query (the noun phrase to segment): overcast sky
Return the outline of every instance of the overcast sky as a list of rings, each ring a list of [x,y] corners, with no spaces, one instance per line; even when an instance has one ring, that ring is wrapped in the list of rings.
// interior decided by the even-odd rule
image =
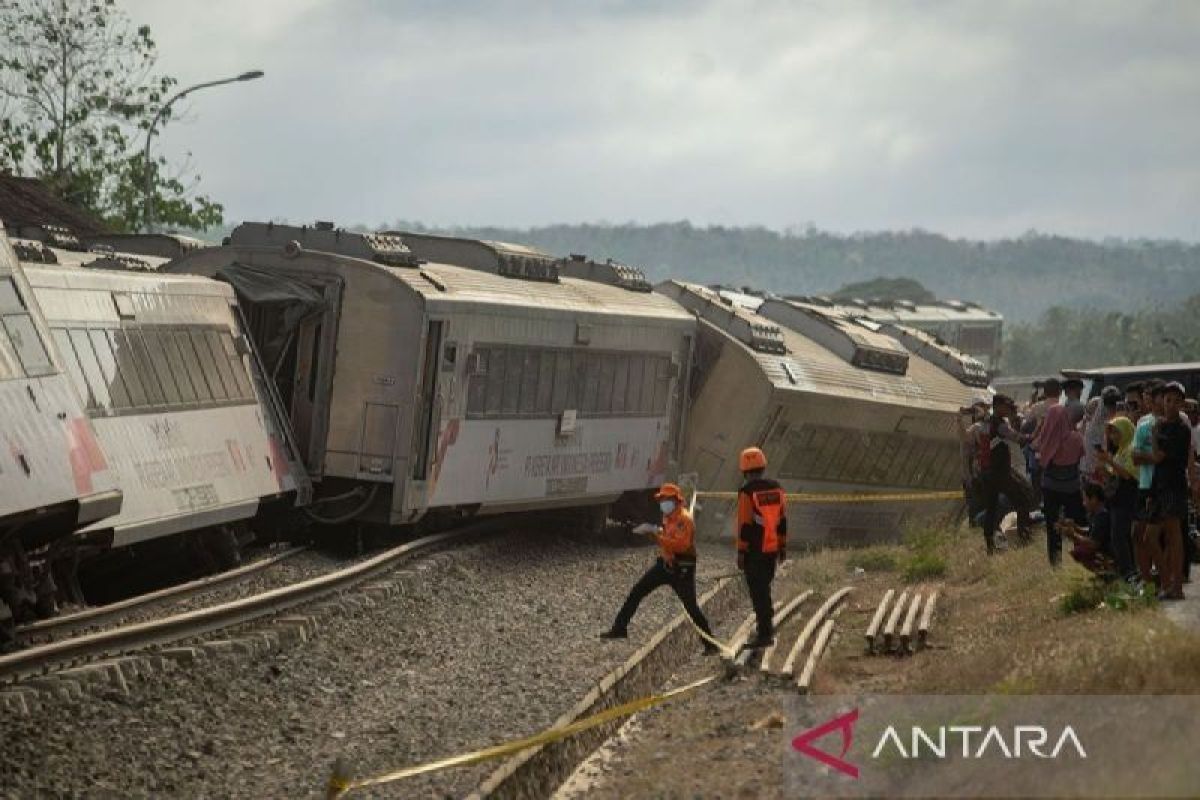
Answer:
[[[424,2],[281,0],[125,0],[133,20],[150,24],[160,47],[160,67],[186,84],[259,67],[266,78],[196,94],[186,119],[167,126],[157,146],[174,158],[190,152],[206,192],[225,203],[227,220],[279,218],[375,224],[400,218],[434,224],[539,225],[560,222],[691,220],[698,224],[789,226],[808,223],[842,232],[920,227],[956,236],[995,238],[1037,230],[1098,238],[1110,235],[1200,239],[1200,2],[791,2]]]

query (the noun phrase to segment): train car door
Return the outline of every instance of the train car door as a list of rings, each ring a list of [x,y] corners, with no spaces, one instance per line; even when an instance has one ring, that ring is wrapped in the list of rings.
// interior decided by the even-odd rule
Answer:
[[[432,320],[428,323],[422,360],[420,391],[417,404],[417,416],[414,422],[415,446],[412,478],[423,481],[427,479],[431,458],[431,452],[434,445],[434,433],[438,424],[437,391],[438,361],[443,336],[444,324],[441,320]]]

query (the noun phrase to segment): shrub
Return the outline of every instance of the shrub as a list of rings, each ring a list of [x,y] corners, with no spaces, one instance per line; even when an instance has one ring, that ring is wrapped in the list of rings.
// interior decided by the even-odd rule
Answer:
[[[884,572],[896,570],[898,565],[896,558],[893,554],[885,550],[877,549],[866,549],[852,552],[846,560],[847,566],[851,568],[860,568],[868,572]]]
[[[911,583],[944,576],[947,571],[947,565],[945,559],[937,553],[928,551],[916,553],[905,560],[903,574],[905,581]]]

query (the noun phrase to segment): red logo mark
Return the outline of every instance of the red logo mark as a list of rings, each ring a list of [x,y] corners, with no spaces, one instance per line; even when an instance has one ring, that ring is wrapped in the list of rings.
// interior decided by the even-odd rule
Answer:
[[[802,733],[791,741],[793,749],[855,779],[859,778],[859,768],[843,759],[851,746],[853,738],[853,726],[859,716],[858,708]],[[816,748],[810,743],[836,730],[840,730],[842,735],[842,752],[837,756]]]

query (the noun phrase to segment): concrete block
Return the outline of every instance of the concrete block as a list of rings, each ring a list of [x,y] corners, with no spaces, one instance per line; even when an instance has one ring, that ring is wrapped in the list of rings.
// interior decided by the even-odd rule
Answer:
[[[183,665],[189,665],[201,661],[205,658],[205,651],[198,647],[173,647],[160,650],[158,655],[166,661],[170,661],[176,664]]]
[[[32,711],[31,703],[27,701],[27,696],[34,693],[21,692],[17,691],[0,692],[0,708],[4,713],[23,716],[28,716]]]

